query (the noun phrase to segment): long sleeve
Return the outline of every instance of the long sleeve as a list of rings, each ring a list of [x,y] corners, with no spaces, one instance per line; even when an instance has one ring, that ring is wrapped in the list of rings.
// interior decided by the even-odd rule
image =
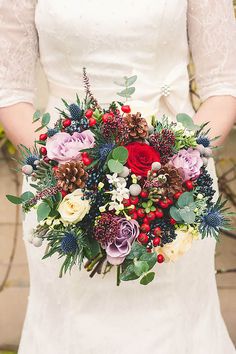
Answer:
[[[236,27],[233,9],[232,0],[188,0],[188,27],[189,45],[195,67],[195,76],[201,100],[203,101],[211,96],[220,95],[227,95],[236,96]]]
[[[35,68],[38,55],[38,39],[34,21],[36,0],[2,0],[0,3],[0,108],[21,102],[28,102],[33,103],[35,92]]]

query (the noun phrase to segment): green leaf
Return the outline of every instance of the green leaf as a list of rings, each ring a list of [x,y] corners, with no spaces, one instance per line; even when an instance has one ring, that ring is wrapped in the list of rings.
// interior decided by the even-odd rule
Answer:
[[[45,219],[49,214],[51,210],[50,206],[46,202],[42,202],[41,205],[40,203],[37,209],[37,218],[38,222],[39,222]]]
[[[126,86],[131,86],[135,83],[137,79],[137,75],[133,75],[135,76],[132,76],[126,79]]]
[[[135,261],[134,264],[134,271],[137,276],[141,276],[144,272],[145,273],[149,270],[149,266],[147,262],[146,261],[142,261],[138,260],[140,261]]]
[[[24,192],[21,196],[21,198],[24,202],[30,200],[32,198],[34,198],[34,194],[32,192],[28,191],[26,192]]]
[[[123,164],[127,161],[128,155],[128,151],[125,147],[121,146],[120,146],[116,148],[112,151],[112,155],[113,159],[117,160],[121,163]]]
[[[120,276],[120,280],[125,281],[134,280],[139,278],[139,276],[135,273],[134,268],[134,264],[132,264],[128,266],[124,271],[125,272],[122,272]]]
[[[151,209],[148,207],[144,209],[146,210],[145,211],[147,214],[150,213]]]
[[[125,89],[118,93],[119,96],[123,97],[127,97],[127,98],[131,96],[135,91],[135,87],[129,87]]]
[[[39,110],[36,110],[33,115],[33,123],[39,120],[41,116],[41,114]]]
[[[196,216],[194,212],[192,211],[188,211],[184,209],[182,209],[179,211],[181,216],[185,223],[190,224],[194,223],[194,222],[196,218]]]
[[[23,200],[19,197],[18,197],[11,195],[6,195],[6,197],[11,203],[16,204],[22,204]]]
[[[57,201],[55,202],[59,204],[61,202],[62,198],[62,194],[59,192],[57,192],[54,196],[54,200]]]
[[[141,278],[140,283],[140,284],[145,285],[149,284],[152,280],[153,282],[153,280],[155,276],[155,272],[150,272],[148,273]]]
[[[142,244],[141,246],[138,242],[134,242],[132,246],[131,252],[127,255],[126,259],[129,259],[140,258],[145,251],[146,254],[146,249]]]
[[[192,192],[184,192],[179,198],[177,204],[178,202],[178,205],[182,208],[189,205],[189,204],[194,202],[194,200]]]
[[[154,253],[150,253],[146,252],[147,253],[143,253],[139,259],[141,261],[146,261],[148,263],[149,269],[149,270],[153,268],[157,261],[157,256],[155,252]]]
[[[199,126],[195,125],[191,117],[188,115],[184,113],[181,113],[177,114],[176,118],[178,122],[182,123],[184,127],[190,130],[195,130],[199,129]]]
[[[182,222],[183,220],[180,214],[179,208],[178,210],[175,206],[171,206],[170,210],[170,214],[172,218],[178,222]]]
[[[42,126],[44,127],[48,125],[50,121],[50,114],[49,113],[45,113],[44,115],[43,113],[42,122]]]
[[[99,244],[96,240],[92,238],[89,238],[85,241],[87,241],[88,247],[87,247],[84,249],[85,255],[88,259],[92,259],[96,257],[100,252],[100,248]]]
[[[150,210],[152,211],[156,211],[156,209],[153,205]]]
[[[37,132],[45,128],[44,126],[41,126],[39,127],[34,131]]]
[[[110,159],[108,162],[108,167],[111,172],[115,173],[119,173],[123,171],[123,166],[118,160]]]

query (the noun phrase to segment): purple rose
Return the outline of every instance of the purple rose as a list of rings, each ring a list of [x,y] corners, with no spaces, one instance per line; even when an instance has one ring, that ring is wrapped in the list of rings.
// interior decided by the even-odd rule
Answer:
[[[127,255],[130,253],[132,244],[139,234],[139,225],[137,221],[135,220],[128,220],[125,218],[121,218],[119,221],[120,227],[119,232],[114,242],[111,243],[106,247],[107,259],[110,263],[114,265],[118,265],[122,263]]]
[[[84,149],[91,148],[93,147],[95,142],[93,133],[89,130],[86,130],[81,133],[75,132],[71,135],[69,133],[61,132],[57,133],[52,137],[47,139],[46,146],[47,151],[47,155],[49,159],[55,160],[62,164],[68,162],[72,160],[81,160],[81,155],[80,151]]]
[[[184,180],[185,181],[191,179],[197,179],[200,174],[200,169],[203,165],[203,162],[200,155],[200,151],[190,148],[186,150],[180,150],[177,154],[173,156],[170,162],[170,164],[174,166],[177,170],[178,169],[182,176]]]

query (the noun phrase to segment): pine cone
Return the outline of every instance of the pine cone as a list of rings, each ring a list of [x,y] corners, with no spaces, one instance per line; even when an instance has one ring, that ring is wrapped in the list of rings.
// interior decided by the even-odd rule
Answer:
[[[88,173],[86,172],[84,168],[84,164],[80,161],[72,161],[64,164],[59,165],[58,170],[56,170],[55,175],[57,179],[57,183],[58,187],[67,192],[72,192],[76,189],[79,188],[83,188],[85,187],[85,183],[88,177]]]
[[[148,133],[148,126],[146,121],[143,117],[142,119],[141,113],[137,112],[139,113],[133,114],[127,114],[124,118],[124,123],[128,129],[128,138],[133,139],[131,140],[144,139],[147,137]]]
[[[173,198],[174,194],[178,192],[183,189],[182,188],[183,180],[177,169],[175,167],[168,165],[166,165],[161,167],[158,171],[155,171],[155,175],[151,173],[148,177],[148,179],[147,183],[150,189],[150,191],[149,196],[154,200],[162,199],[166,197],[171,198]]]

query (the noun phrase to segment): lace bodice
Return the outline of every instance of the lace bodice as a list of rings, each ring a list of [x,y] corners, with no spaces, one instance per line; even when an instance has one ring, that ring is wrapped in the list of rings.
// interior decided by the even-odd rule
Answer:
[[[119,0],[119,7],[111,1],[105,0],[98,2],[94,0],[82,0],[78,6],[77,1],[53,0],[49,2],[45,0],[29,0],[0,0],[0,106],[6,106],[22,101],[33,102],[35,87],[35,63],[39,56],[49,82],[60,86],[77,89],[81,84],[82,67],[87,66],[94,88],[101,96],[116,90],[112,85],[115,80],[124,75],[138,74],[139,78],[137,84],[141,87],[137,90],[144,99],[153,100],[153,104],[163,96],[170,96],[170,104],[173,95],[173,105],[184,99],[184,91],[188,90],[187,65],[189,61],[189,49],[192,53],[196,69],[196,78],[201,98],[205,100],[208,96],[226,94],[236,96],[236,31],[231,0],[174,0],[170,2],[164,0],[144,2],[131,0]]]

